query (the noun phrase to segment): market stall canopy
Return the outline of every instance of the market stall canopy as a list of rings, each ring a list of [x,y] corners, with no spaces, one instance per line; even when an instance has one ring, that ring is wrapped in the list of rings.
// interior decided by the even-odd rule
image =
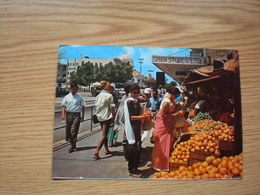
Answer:
[[[190,71],[192,69],[196,69],[205,65],[204,62],[205,61],[203,57],[188,57],[168,56],[159,56],[153,55],[152,58],[152,63],[175,80],[180,83],[182,82]]]
[[[237,73],[239,70],[239,58],[238,54],[236,54],[235,59],[231,59],[226,62],[223,61],[225,60],[214,60],[213,65],[214,66],[206,66],[195,69],[192,69],[189,73],[185,78],[182,84],[185,85],[189,85],[207,81],[219,78],[227,74],[232,73]]]
[[[212,71],[210,72],[209,70],[215,70],[211,67],[208,67],[208,72],[207,70],[206,72],[207,68],[206,67],[202,69],[195,69],[191,70],[189,74],[187,75],[182,84],[183,85],[189,85],[194,84],[211,80],[219,78],[223,76],[226,72],[225,70]]]

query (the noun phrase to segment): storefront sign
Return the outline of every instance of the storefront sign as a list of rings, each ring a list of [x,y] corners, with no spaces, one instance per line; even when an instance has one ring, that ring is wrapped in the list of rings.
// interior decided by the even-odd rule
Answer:
[[[202,57],[185,57],[169,56],[152,56],[152,63],[155,64],[161,63],[166,64],[179,64],[196,65],[204,65],[204,58]]]

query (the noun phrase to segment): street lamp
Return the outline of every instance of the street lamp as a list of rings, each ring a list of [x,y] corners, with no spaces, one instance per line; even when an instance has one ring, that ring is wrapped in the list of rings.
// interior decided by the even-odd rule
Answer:
[[[139,84],[141,87],[142,79],[142,64],[144,59],[142,58],[137,59],[139,60],[140,66],[140,80]]]

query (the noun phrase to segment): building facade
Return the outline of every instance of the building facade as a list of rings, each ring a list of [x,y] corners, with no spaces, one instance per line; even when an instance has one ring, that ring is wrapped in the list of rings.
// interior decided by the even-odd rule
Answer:
[[[114,64],[115,65],[129,62],[129,64],[133,66],[133,61],[130,55],[126,53],[121,56],[122,57],[116,58],[118,57],[112,58],[91,58],[87,56],[83,57],[85,58],[80,57],[79,59],[68,59],[67,62],[67,70],[66,74],[67,78],[67,85],[68,85],[70,81],[70,77],[71,73],[73,73],[77,72],[78,67],[85,63],[89,62],[95,64],[93,65],[98,64],[98,66],[103,65],[110,63]]]

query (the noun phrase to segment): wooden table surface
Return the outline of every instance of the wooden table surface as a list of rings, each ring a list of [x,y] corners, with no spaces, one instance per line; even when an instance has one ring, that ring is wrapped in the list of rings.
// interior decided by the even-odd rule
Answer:
[[[0,101],[0,126],[1,130],[0,143],[0,194],[129,194],[245,194],[255,194],[260,193],[259,181],[260,149],[258,141],[260,137],[259,123],[260,115],[259,109],[260,101],[260,68],[259,64],[260,50],[260,0],[241,1],[227,0],[212,1],[208,0],[193,1],[189,0],[168,0],[158,1],[154,0],[132,1],[90,0],[47,0],[43,1],[31,0],[0,0]],[[55,86],[57,59],[57,50],[59,45],[111,45],[134,46],[184,47],[226,49],[238,49],[240,53],[243,123],[244,175],[243,180],[211,181],[142,181],[116,180],[67,180],[59,181],[51,179],[52,159],[52,146]]]

